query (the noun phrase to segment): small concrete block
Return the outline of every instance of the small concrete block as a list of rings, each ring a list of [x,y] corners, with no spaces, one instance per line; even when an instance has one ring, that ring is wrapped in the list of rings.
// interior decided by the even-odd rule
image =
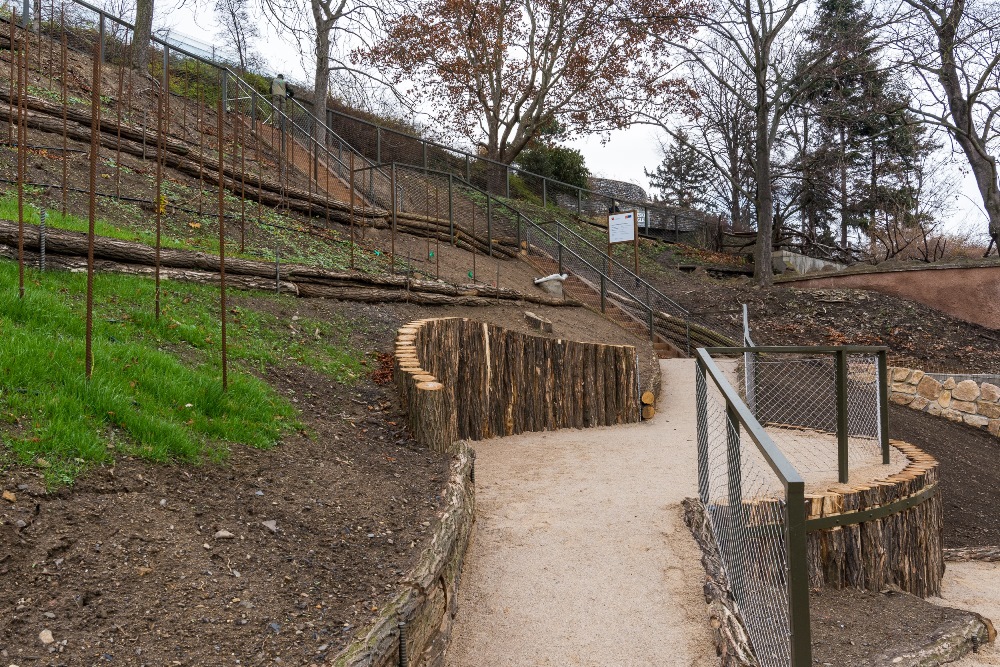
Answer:
[[[551,321],[527,310],[525,313],[525,321],[534,329],[547,333],[553,333],[553,326]]]

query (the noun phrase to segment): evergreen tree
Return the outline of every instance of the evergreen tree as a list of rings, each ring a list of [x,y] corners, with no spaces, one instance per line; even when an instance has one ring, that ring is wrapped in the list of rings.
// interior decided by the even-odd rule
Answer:
[[[656,167],[654,171],[644,170],[652,187],[658,189],[668,203],[683,208],[690,208],[708,203],[710,199],[708,182],[714,175],[712,168],[698,152],[689,145],[687,133],[678,130],[677,137],[669,144],[664,146],[662,163]]]
[[[807,36],[811,44],[811,58],[822,56],[818,73],[807,90],[801,91],[804,102],[800,120],[803,139],[799,159],[802,182],[800,201],[804,232],[814,240],[833,239],[836,230],[840,246],[846,246],[849,229],[865,230],[880,209],[881,180],[890,183],[900,167],[905,167],[919,143],[914,136],[914,125],[906,114],[907,94],[887,69],[881,67],[870,19],[862,10],[859,0],[822,0],[816,24]]]

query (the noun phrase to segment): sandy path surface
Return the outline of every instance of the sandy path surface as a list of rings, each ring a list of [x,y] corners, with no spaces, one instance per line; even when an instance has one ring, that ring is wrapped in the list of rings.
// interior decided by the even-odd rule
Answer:
[[[451,667],[553,665],[591,665],[709,667],[718,663],[709,633],[706,605],[701,593],[702,570],[699,550],[682,520],[680,500],[696,494],[694,400],[690,389],[695,370],[692,360],[661,361],[664,391],[656,418],[648,422],[619,427],[531,434],[476,443],[478,521],[466,562],[459,595],[459,610],[446,664]]]
[[[942,598],[931,600],[939,604],[974,611],[996,623],[1000,622],[1000,563],[960,562],[949,562],[946,566],[946,571],[943,583]],[[963,659],[952,664],[958,667],[993,667],[1000,666],[1000,648],[995,644],[980,649],[979,654],[969,654]]]

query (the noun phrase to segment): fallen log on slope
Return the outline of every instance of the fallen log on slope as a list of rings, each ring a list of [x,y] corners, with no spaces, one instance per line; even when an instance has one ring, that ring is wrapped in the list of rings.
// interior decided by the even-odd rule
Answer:
[[[247,289],[273,289],[276,278],[282,282],[282,289],[305,297],[309,296],[368,301],[409,301],[428,304],[487,305],[498,300],[517,301],[553,306],[576,306],[577,302],[539,294],[526,294],[512,289],[478,285],[459,285],[411,279],[404,276],[378,276],[344,272],[287,263],[276,269],[274,263],[230,257],[226,262],[227,276],[246,278]],[[155,262],[155,249],[143,244],[104,237],[94,237],[94,259],[104,262],[104,270],[149,275]],[[186,272],[190,272],[190,280],[197,282],[212,282],[206,275],[218,274],[220,267],[219,257],[205,253],[169,248],[160,248],[160,270],[171,269],[176,279],[183,280]],[[55,229],[48,229],[46,233],[46,247],[49,264],[73,270],[80,266],[69,262],[86,256],[88,251],[87,234]],[[0,244],[16,248],[18,236],[18,224],[0,219]],[[39,227],[27,223],[24,227],[24,248],[35,253],[39,248]]]

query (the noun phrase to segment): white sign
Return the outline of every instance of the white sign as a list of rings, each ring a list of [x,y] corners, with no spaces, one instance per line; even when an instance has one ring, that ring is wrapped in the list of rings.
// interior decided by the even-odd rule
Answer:
[[[608,220],[609,242],[610,244],[635,241],[636,213],[631,211],[626,213],[610,214]]]

